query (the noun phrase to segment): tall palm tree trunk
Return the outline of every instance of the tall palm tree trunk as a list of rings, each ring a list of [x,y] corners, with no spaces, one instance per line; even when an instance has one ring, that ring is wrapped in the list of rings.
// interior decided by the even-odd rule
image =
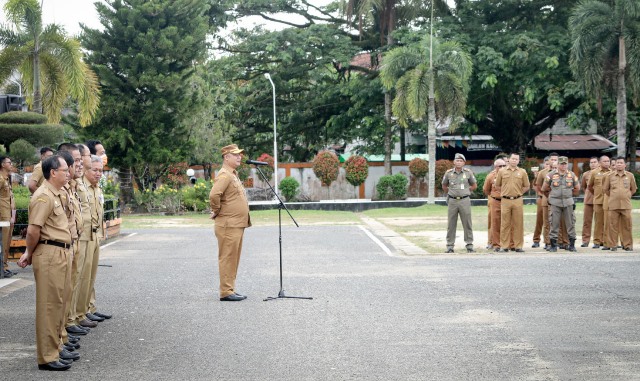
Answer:
[[[385,175],[391,175],[392,173],[391,159],[392,145],[392,130],[391,107],[392,100],[391,98],[391,94],[388,92],[384,94],[385,118],[384,116],[385,124],[385,131],[383,143],[384,143],[384,171]]]
[[[435,103],[433,65],[433,23],[434,5],[432,0],[431,3],[430,34],[429,63],[429,84],[428,107],[428,129],[427,133],[428,137],[428,157],[429,161],[428,182],[428,204],[435,204],[435,184],[436,150],[436,144],[435,140],[436,136],[436,128]]]
[[[36,40],[35,46],[35,50],[33,58],[33,111],[41,114],[43,113],[42,100],[41,86],[40,73],[39,56],[38,51],[38,43]]]
[[[617,150],[618,156],[625,157],[626,153],[627,104],[626,97],[626,86],[625,81],[626,61],[625,42],[624,37],[620,36],[619,39],[619,65],[617,83],[617,106],[616,110],[617,114],[617,140],[618,148]]]

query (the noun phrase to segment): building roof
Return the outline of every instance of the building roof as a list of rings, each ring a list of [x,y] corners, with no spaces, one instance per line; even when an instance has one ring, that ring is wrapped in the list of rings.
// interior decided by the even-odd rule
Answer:
[[[545,134],[541,134],[535,137],[534,145],[536,149],[544,151],[587,150],[607,150],[617,148],[616,144],[601,136],[596,134],[583,135],[577,134],[553,135]]]

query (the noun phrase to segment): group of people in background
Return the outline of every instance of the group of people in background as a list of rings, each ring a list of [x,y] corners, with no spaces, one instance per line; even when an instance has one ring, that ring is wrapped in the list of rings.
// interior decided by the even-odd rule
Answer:
[[[80,358],[79,341],[101,322],[113,316],[97,310],[95,286],[100,250],[100,240],[104,237],[103,216],[104,197],[99,185],[106,155],[103,145],[98,140],[91,140],[83,144],[64,143],[59,145],[56,152],[46,146],[40,150],[41,161],[36,165],[27,185],[31,193],[26,234],[26,250],[17,263],[19,267],[33,266],[36,289],[36,309],[35,329],[38,369],[58,371],[70,369],[72,363]],[[2,173],[0,177],[0,202],[1,220],[5,220],[5,199],[9,199],[12,210],[10,221],[15,224],[15,206],[10,180],[5,180],[5,170],[11,172],[11,158],[2,157]],[[5,275],[8,270],[7,260],[10,245],[3,242]],[[12,229],[5,229],[9,235],[10,241]]]
[[[584,212],[581,247],[588,247],[593,239],[593,248],[615,251],[619,248],[628,251],[633,250],[631,209],[631,197],[638,190],[634,175],[627,171],[625,158],[617,156],[612,159],[605,155],[590,158],[589,166],[580,177],[568,169],[568,157],[552,153],[543,160],[543,169],[533,168],[533,185],[529,180],[527,172],[519,166],[520,156],[516,153],[496,157],[492,171],[485,178],[483,193],[488,197],[488,248],[497,252],[524,252],[524,228],[523,197],[527,191],[534,188],[537,198],[536,226],[534,230],[532,247],[537,248],[544,244],[544,249],[551,252],[563,249],[575,252],[577,239],[575,209],[575,198],[584,190]],[[464,166],[466,160],[463,154],[455,154],[454,167],[444,174],[442,188],[447,195],[448,211],[448,225],[446,243],[446,253],[454,253],[457,220],[459,216],[464,230],[464,241],[468,252],[474,252],[470,195],[477,187],[477,181],[472,171]]]

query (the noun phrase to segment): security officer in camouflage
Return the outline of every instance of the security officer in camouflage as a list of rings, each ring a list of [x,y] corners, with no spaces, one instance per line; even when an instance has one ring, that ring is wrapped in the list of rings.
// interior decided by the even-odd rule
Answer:
[[[464,238],[468,252],[474,252],[470,195],[477,187],[477,182],[473,173],[470,169],[464,167],[466,160],[463,154],[457,153],[454,158],[454,168],[445,172],[442,183],[443,191],[448,194],[448,224],[446,240],[447,249],[446,253],[453,253],[453,249],[455,241],[458,216],[459,214],[464,231]]]
[[[542,192],[548,193],[548,202],[551,214],[551,226],[550,230],[551,252],[556,252],[558,245],[558,237],[560,228],[561,220],[564,220],[569,238],[569,251],[576,251],[575,245],[576,235],[575,227],[574,198],[579,194],[580,186],[578,177],[572,172],[568,170],[568,159],[565,155],[558,158],[558,168],[547,174],[542,187]]]

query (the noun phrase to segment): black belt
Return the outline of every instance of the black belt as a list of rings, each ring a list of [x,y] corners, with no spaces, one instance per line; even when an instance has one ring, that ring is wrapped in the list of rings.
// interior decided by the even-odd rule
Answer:
[[[538,196],[538,198],[542,199],[544,197],[542,196]]]
[[[454,199],[458,200],[463,199],[469,197],[469,195],[463,196],[456,196],[456,197],[448,195],[448,197]]]
[[[499,198],[491,196],[494,200],[501,201],[501,198]]]
[[[43,244],[48,245],[55,246],[63,248],[68,249],[71,247],[71,244],[61,242],[57,241],[49,240],[41,240],[40,239],[39,244]]]
[[[97,228],[92,228],[92,232],[95,233],[97,232],[99,228],[95,227]]]
[[[514,197],[510,196],[502,196],[502,198],[505,198],[510,200],[514,200],[519,198],[523,196],[521,195],[519,195]]]

